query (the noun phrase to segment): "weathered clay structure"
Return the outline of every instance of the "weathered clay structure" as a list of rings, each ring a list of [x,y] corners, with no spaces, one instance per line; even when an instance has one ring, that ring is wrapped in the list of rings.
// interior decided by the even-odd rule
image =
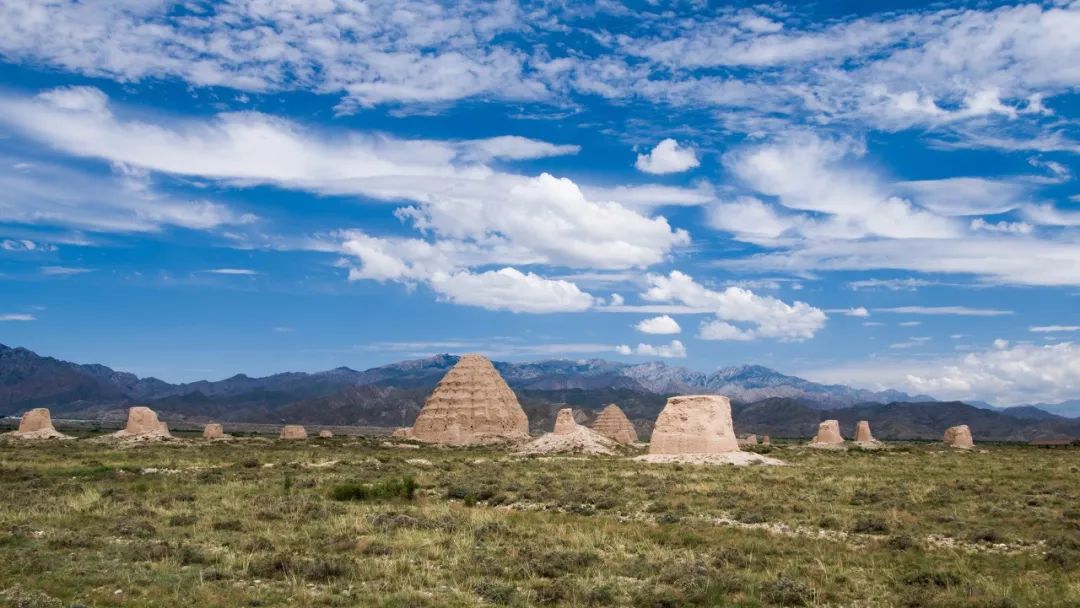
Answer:
[[[857,423],[854,440],[857,445],[861,447],[880,447],[884,444],[874,438],[871,432],[869,421],[863,420]]]
[[[650,455],[697,454],[720,454],[740,451],[732,422],[730,401],[725,397],[717,395],[688,395],[668,398],[667,402],[656,421],[650,444]]]
[[[750,447],[760,445],[756,434],[749,434],[739,439],[739,443],[740,447]]]
[[[820,423],[817,433],[810,443],[810,447],[829,448],[834,448],[843,447],[844,440],[840,433],[838,420],[828,420]]]
[[[488,359],[480,355],[472,354],[463,356],[438,384],[418,415],[413,427],[395,432],[394,436],[412,438],[424,442],[459,446],[528,439],[528,420],[515,395]]]
[[[612,454],[617,445],[615,441],[589,428],[577,423],[570,408],[563,408],[558,412],[552,433],[546,434],[519,448],[518,453],[527,454],[576,453],[583,454]]]
[[[156,440],[171,439],[172,437],[166,424],[158,419],[157,414],[149,408],[144,406],[129,407],[127,424],[123,430],[113,433],[112,437],[120,439],[143,440]]]
[[[231,437],[225,434],[221,423],[209,423],[204,426],[203,435],[203,439],[225,439]]]
[[[974,445],[972,433],[968,425],[957,425],[946,430],[943,440],[945,444],[951,447],[963,449],[972,449]]]
[[[639,439],[635,428],[618,405],[609,403],[601,412],[593,424],[593,430],[621,444],[633,444]]]
[[[319,431],[318,437],[322,439],[329,439],[334,437],[333,432],[329,430],[324,429]]]
[[[280,432],[279,439],[288,440],[300,440],[307,439],[308,435],[304,427],[300,425],[285,425]]]
[[[11,438],[32,440],[41,439],[71,439],[66,435],[58,432],[53,425],[48,408],[35,408],[24,413],[21,418],[18,430],[4,435]]]

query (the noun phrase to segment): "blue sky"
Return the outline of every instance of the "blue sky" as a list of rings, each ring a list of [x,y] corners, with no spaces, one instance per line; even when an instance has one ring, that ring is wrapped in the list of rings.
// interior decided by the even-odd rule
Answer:
[[[432,353],[480,351],[505,361],[555,357],[666,361],[702,370],[756,362],[817,380],[1008,404],[1080,397],[1080,211],[1080,127],[1080,3],[960,3],[839,3],[707,7],[703,4],[601,3],[590,9],[541,3],[267,2],[7,3],[0,5],[0,342],[173,381],[347,366],[361,368]]]

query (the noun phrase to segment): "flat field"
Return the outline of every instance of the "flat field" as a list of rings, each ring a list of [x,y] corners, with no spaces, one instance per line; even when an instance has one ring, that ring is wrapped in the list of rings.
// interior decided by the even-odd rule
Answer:
[[[790,463],[782,468],[643,464],[621,457],[516,458],[496,449],[401,448],[384,438],[337,438],[294,442],[259,439],[213,442],[191,439],[165,444],[129,446],[89,442],[0,444],[0,605],[23,608],[77,606],[646,606],[941,606],[974,607],[1080,606],[1080,449],[988,444],[972,454],[927,444],[896,444],[888,451],[821,452],[791,445],[775,445],[769,454]]]

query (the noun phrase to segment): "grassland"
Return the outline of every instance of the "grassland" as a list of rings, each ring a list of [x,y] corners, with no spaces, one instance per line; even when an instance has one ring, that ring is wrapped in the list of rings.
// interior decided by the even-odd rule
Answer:
[[[998,445],[971,454],[924,444],[904,444],[890,451],[835,453],[777,445],[770,454],[791,463],[785,467],[709,467],[639,464],[623,458],[512,458],[495,449],[390,448],[386,439],[341,439],[288,442],[249,439],[228,443],[190,442],[126,447],[81,441],[46,445],[0,444],[0,606],[393,606],[556,605],[579,606],[942,606],[975,607],[1080,606],[1080,449]]]

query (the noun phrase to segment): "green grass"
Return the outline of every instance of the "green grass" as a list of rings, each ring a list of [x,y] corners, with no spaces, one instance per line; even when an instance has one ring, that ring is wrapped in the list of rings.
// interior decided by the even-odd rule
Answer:
[[[894,451],[834,453],[776,445],[770,455],[791,463],[786,467],[705,467],[639,464],[623,458],[513,459],[494,449],[394,449],[381,440],[337,438],[327,441],[287,442],[248,440],[231,444],[196,441],[129,448],[82,442],[42,445],[0,444],[0,606],[478,606],[911,606],[1080,606],[1080,449],[995,445],[975,454],[924,444],[904,444]],[[420,457],[433,466],[409,465]]]

